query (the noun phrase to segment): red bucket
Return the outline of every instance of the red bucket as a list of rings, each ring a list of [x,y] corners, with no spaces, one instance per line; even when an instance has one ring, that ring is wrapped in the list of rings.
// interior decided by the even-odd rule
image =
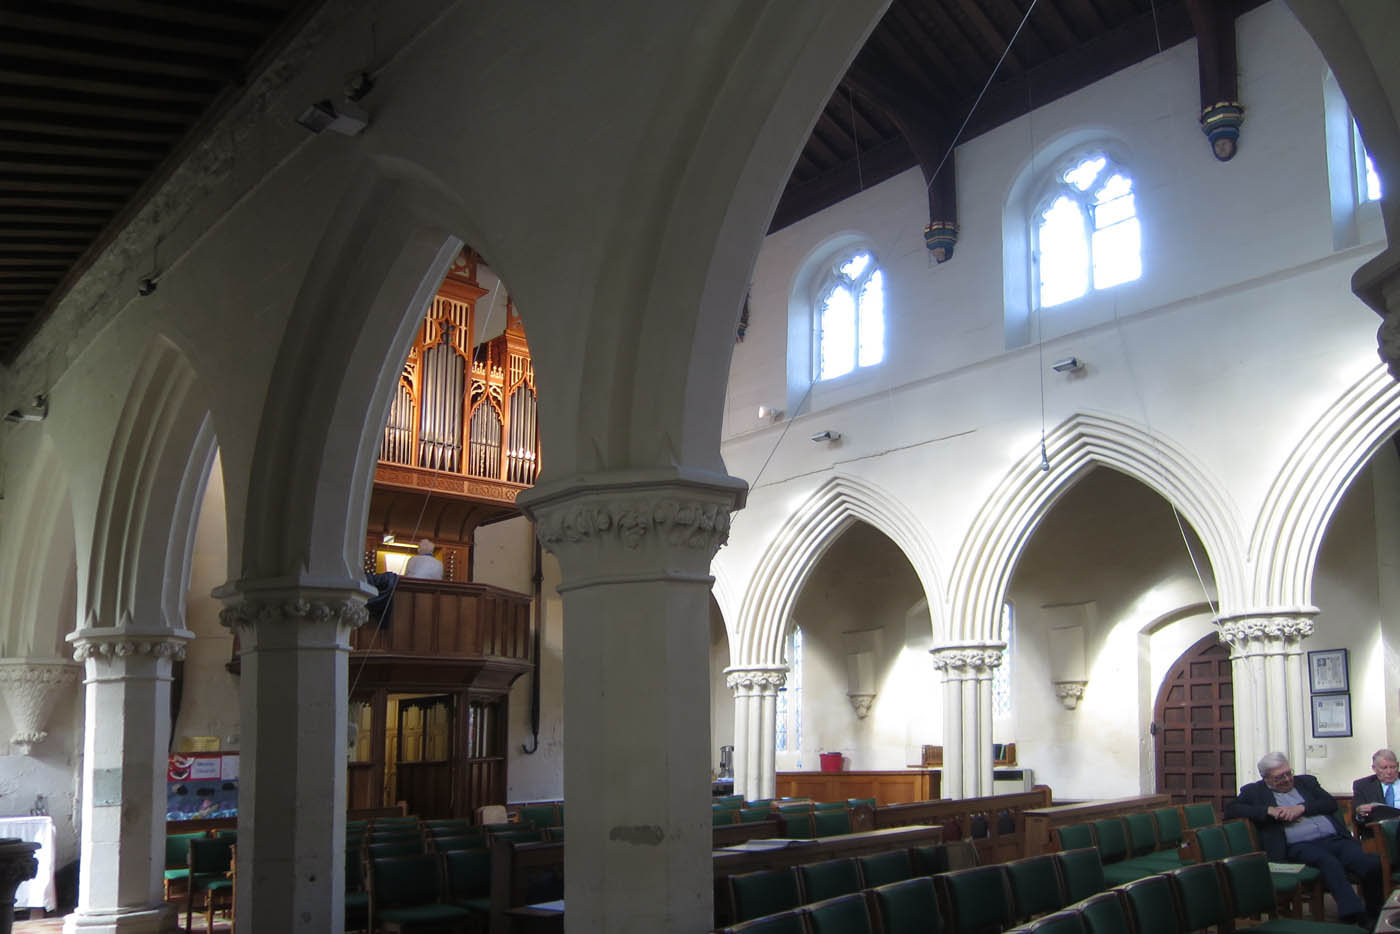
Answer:
[[[839,752],[819,753],[820,763],[820,771],[826,773],[841,772],[843,767],[843,755]]]

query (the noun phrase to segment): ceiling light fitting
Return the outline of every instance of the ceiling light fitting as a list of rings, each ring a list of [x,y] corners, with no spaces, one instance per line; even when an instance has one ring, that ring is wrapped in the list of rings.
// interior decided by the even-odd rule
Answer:
[[[826,442],[835,442],[840,440],[842,436],[839,432],[828,430],[824,430],[810,436],[810,440],[817,443]]]
[[[336,102],[327,99],[311,104],[296,119],[296,123],[315,134],[328,130],[347,136],[356,136],[368,126],[369,116],[365,110],[349,99]]]
[[[1071,356],[1055,361],[1052,365],[1052,369],[1057,372],[1064,373],[1071,373],[1076,372],[1082,369],[1084,365],[1077,357]]]
[[[45,420],[48,414],[48,402],[47,395],[35,395],[32,406],[23,406],[12,410],[3,416],[4,421],[11,422],[41,422]]]
[[[782,418],[784,410],[764,405],[758,406],[758,418],[762,420],[776,421]]]

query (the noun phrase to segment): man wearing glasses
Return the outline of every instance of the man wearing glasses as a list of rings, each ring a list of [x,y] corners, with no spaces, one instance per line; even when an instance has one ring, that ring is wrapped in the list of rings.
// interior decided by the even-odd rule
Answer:
[[[1270,861],[1303,863],[1318,868],[1328,891],[1333,895],[1340,920],[1370,929],[1381,905],[1380,864],[1378,856],[1365,852],[1337,817],[1337,801],[1310,775],[1296,775],[1284,754],[1272,751],[1259,759],[1258,768],[1262,781],[1244,785],[1237,797],[1225,805],[1224,815],[1227,819],[1244,818],[1253,821],[1261,843]],[[1349,882],[1348,873],[1360,878],[1365,895],[1364,904]]]
[[[1397,816],[1389,810],[1400,806],[1400,790],[1397,786],[1397,780],[1400,776],[1400,766],[1394,751],[1382,748],[1374,753],[1372,759],[1373,775],[1357,780],[1353,783],[1353,813],[1358,829],[1375,819],[1381,819]],[[1378,805],[1387,809],[1375,815],[1371,814]]]

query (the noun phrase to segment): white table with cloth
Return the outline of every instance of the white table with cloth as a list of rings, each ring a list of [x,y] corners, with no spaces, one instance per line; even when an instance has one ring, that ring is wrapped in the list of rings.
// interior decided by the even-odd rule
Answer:
[[[38,870],[34,878],[20,883],[16,892],[15,907],[18,911],[27,908],[42,908],[49,912],[57,909],[55,876],[56,870],[56,834],[54,822],[50,816],[20,816],[0,818],[0,838],[18,838],[25,841],[40,843],[40,848],[33,854],[38,863]]]

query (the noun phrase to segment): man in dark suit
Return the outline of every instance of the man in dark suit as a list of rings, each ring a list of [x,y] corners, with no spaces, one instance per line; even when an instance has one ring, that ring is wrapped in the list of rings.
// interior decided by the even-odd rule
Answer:
[[[1395,808],[1400,797],[1400,788],[1395,787],[1400,774],[1400,767],[1395,752],[1389,749],[1380,749],[1373,754],[1372,761],[1373,775],[1356,780],[1353,784],[1353,817],[1359,830],[1370,821],[1372,810],[1377,804]]]
[[[1371,929],[1381,904],[1380,860],[1376,855],[1365,852],[1337,816],[1337,801],[1310,775],[1295,775],[1285,755],[1275,752],[1264,755],[1257,764],[1262,781],[1244,785],[1237,797],[1225,805],[1224,814],[1227,819],[1243,818],[1251,820],[1258,830],[1260,840],[1270,860],[1300,862],[1318,868],[1328,891],[1332,894],[1341,920]],[[1358,897],[1348,878],[1348,872],[1361,880],[1366,901]]]

